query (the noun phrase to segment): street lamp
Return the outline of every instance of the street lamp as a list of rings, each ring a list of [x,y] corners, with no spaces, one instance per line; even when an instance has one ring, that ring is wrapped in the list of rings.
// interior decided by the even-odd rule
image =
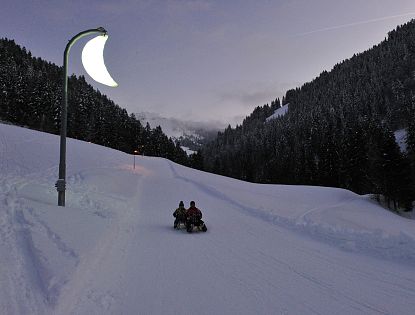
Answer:
[[[134,150],[134,160],[133,169],[135,169],[135,156],[140,152],[138,150]]]
[[[66,46],[63,59],[63,89],[62,100],[61,123],[60,148],[59,178],[56,183],[55,186],[58,192],[58,206],[65,206],[66,173],[66,136],[67,126],[68,74],[68,66],[69,52],[74,43],[79,39],[90,34],[99,33],[100,35],[88,42],[85,46],[82,55],[82,61],[85,69],[92,78],[98,82],[114,87],[118,85],[110,76],[105,66],[103,59],[103,51],[105,43],[108,37],[107,32],[104,28],[100,27],[95,29],[90,29],[79,33],[70,40]],[[95,51],[95,57],[92,55]]]

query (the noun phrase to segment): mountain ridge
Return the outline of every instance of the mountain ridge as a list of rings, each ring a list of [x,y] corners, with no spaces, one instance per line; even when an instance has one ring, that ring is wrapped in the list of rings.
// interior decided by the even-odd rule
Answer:
[[[258,183],[302,184],[338,187],[349,189],[360,194],[372,193],[386,198],[388,205],[395,209],[400,208],[412,209],[415,196],[415,19],[390,32],[385,40],[369,49],[335,65],[331,71],[323,71],[318,77],[298,88],[287,91],[281,102],[283,106],[289,103],[289,109],[286,114],[264,123],[280,105],[278,99],[254,110],[240,125],[220,133],[214,141],[203,147],[202,154],[204,170]],[[407,129],[407,152],[400,152],[393,132],[400,129]]]

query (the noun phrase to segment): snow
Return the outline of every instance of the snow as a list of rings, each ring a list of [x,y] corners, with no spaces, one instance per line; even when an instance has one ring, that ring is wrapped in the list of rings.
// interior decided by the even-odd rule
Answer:
[[[191,314],[357,314],[412,314],[415,307],[415,221],[398,216],[380,207],[367,196],[359,196],[349,191],[335,188],[252,184],[187,168],[161,158],[136,156],[136,168],[132,168],[133,156],[89,143],[68,139],[67,177],[67,207],[57,207],[57,194],[54,187],[58,171],[59,137],[0,123],[0,314]],[[174,230],[172,213],[182,199],[187,207],[191,199],[201,208],[209,232],[189,234]]]
[[[196,153],[196,151],[190,149],[189,147],[181,146],[181,149],[185,151],[187,155],[190,155]]]
[[[273,111],[275,112],[270,116],[266,118],[266,120],[267,122],[278,117],[283,116],[287,113],[289,105],[288,103]]]
[[[407,133],[406,129],[401,129],[394,132],[395,140],[397,143],[399,147],[401,152],[407,152],[407,142],[406,144]]]

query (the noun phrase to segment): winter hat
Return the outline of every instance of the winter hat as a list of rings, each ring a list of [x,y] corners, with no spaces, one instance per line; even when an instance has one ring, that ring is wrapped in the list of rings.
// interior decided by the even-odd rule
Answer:
[[[183,206],[182,207],[184,206],[184,202],[182,201],[180,201],[179,206]]]

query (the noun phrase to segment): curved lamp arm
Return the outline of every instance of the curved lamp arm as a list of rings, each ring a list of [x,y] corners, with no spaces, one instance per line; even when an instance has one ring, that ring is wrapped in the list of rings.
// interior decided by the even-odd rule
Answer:
[[[97,27],[99,28],[86,30],[75,35],[67,44],[64,52],[63,63],[63,89],[62,100],[61,123],[60,148],[59,178],[55,185],[57,189],[58,193],[58,206],[65,206],[66,173],[66,140],[67,118],[67,101],[68,79],[68,60],[69,52],[74,43],[79,39],[90,34],[99,33],[103,35],[107,35],[107,31],[102,27]]]

